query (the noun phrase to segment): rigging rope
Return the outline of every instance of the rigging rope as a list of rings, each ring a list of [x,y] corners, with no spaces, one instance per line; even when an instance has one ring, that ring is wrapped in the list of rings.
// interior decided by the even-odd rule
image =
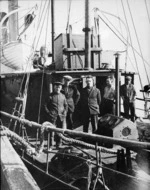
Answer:
[[[105,18],[114,28],[119,34],[126,42],[125,44],[123,41],[122,41],[124,44],[126,48],[125,48],[124,52],[126,52],[125,67],[125,71],[126,69],[127,57],[128,45],[129,45],[128,38],[128,31],[125,24],[120,18],[120,17],[115,16],[117,19],[119,19],[119,24],[121,28],[121,21],[126,29],[127,35],[127,39],[123,36],[121,32],[114,26],[104,14],[102,10],[101,12],[102,14]],[[114,15],[111,14],[111,16],[114,16]],[[112,29],[111,29],[112,31],[114,30]],[[116,36],[116,33],[115,34]],[[117,36],[118,38],[118,35]]]
[[[147,1],[145,0],[145,4],[148,17],[149,23],[150,25],[150,16],[148,10]]]
[[[118,40],[119,38],[121,42],[122,41],[125,46],[126,44],[115,31],[108,25],[100,15],[98,15],[99,17],[107,26],[118,38]]]
[[[128,43],[129,40],[128,31],[126,27],[126,25],[124,25],[126,29],[127,34],[127,38],[126,42],[127,40],[126,50],[125,63],[125,71],[127,71],[127,61],[128,53],[128,49],[129,41]],[[125,39],[125,36],[124,38],[122,29],[121,25],[122,27],[121,22],[121,18],[120,20],[119,18],[119,23],[120,29],[121,33],[120,31],[122,37]],[[120,18],[118,5],[118,1],[116,1],[117,6],[117,10],[119,17]]]
[[[38,36],[38,39],[36,43],[35,47],[37,47],[38,44],[40,39],[40,35],[41,35],[43,29],[43,26],[44,26],[44,21],[45,21],[46,16],[48,9],[45,8],[47,1],[46,0],[42,11],[42,14],[39,23],[37,25],[38,28],[37,29],[38,30],[40,28],[40,31],[39,31],[39,36]],[[41,26],[40,26],[40,23],[42,23]],[[43,16],[44,13],[46,14]],[[42,21],[42,18],[43,18],[43,21]],[[45,11],[45,9],[47,10]],[[41,28],[40,27],[41,27]],[[37,31],[38,32],[38,31]],[[35,36],[36,37],[36,36]],[[35,41],[34,42],[35,42]]]
[[[23,83],[25,79],[26,74],[24,74],[23,77],[20,87],[18,95],[20,97],[21,96],[21,92],[23,88]],[[26,91],[27,91],[26,88],[27,88],[29,83],[30,73],[27,73],[26,85],[24,86],[27,87],[23,90]],[[39,39],[39,37],[37,42],[36,45],[35,44],[36,40],[36,36],[37,38],[36,33],[34,38],[32,47],[34,47],[34,44],[35,46],[36,48],[37,47]],[[29,64],[29,60],[30,62],[33,55],[34,52],[33,51],[30,55],[28,62],[26,66],[25,72]],[[16,102],[14,107],[13,116],[17,110],[16,111],[18,102]],[[11,118],[9,126],[10,127],[12,120]],[[41,28],[42,30],[43,27],[43,23]],[[27,103],[25,101],[27,100],[24,100],[24,103]],[[46,6],[46,1],[45,4]],[[46,13],[45,14],[46,16]],[[45,21],[45,18],[44,19]],[[44,21],[43,22],[44,24]],[[41,34],[41,31],[40,32]]]
[[[105,17],[111,24],[121,36],[126,42],[127,43],[123,42],[126,46],[127,44],[131,46],[136,53],[141,57],[140,53],[134,48],[132,44],[127,41],[124,37],[123,35],[122,37],[122,35],[113,25],[108,19],[105,15]],[[98,10],[102,13],[110,15],[117,18],[118,19],[122,22],[129,34],[129,27],[126,28],[126,27],[125,23],[121,20],[122,19],[113,14],[109,13],[105,11],[99,10],[97,7],[96,9]],[[150,67],[150,63],[149,65],[148,61],[146,61],[143,57],[143,59],[148,66]],[[108,24],[105,22],[104,22],[106,25],[108,28]],[[111,28],[110,29],[111,31]]]
[[[31,73],[27,73],[27,77],[25,86],[24,91],[27,95],[27,90],[29,82],[30,74]],[[23,84],[25,79],[26,74],[24,74],[23,77],[23,79],[22,79],[18,95],[20,97],[22,93],[21,92],[23,88]],[[35,44],[37,35],[35,33],[35,36],[33,42],[32,47],[34,47],[34,50],[37,46],[39,41],[39,37],[37,42],[35,46]],[[29,63],[29,60],[30,62],[33,55],[34,52],[33,51],[30,55],[28,62],[26,66],[25,72],[28,67]],[[16,111],[18,102],[16,102],[14,108],[14,110],[12,114],[14,115]],[[45,14],[42,25],[40,32],[41,35],[41,31],[43,28],[43,26],[46,15],[46,13]],[[24,105],[23,106],[25,109],[26,101],[24,98],[23,103]],[[9,126],[10,127],[12,120],[11,118]],[[47,1],[46,0],[44,7],[45,9],[46,3]],[[45,13],[44,9],[42,13],[42,16],[44,11]],[[41,23],[42,18],[41,17],[40,21]],[[38,28],[40,24],[40,23],[38,23]],[[21,115],[22,117],[23,112]],[[31,64],[30,66],[32,66]]]
[[[136,68],[131,60],[130,56],[129,55],[127,51],[127,55],[130,62],[131,63],[134,70],[137,71],[137,68]]]
[[[42,5],[44,1],[41,0],[40,5],[40,10],[38,19],[38,23],[40,23],[41,14],[43,13],[42,8],[43,5]]]
[[[26,16],[28,16],[32,9],[21,18],[16,21],[18,21],[22,19],[22,18],[26,18]],[[24,26],[25,26],[26,23],[24,22],[19,28],[19,30]],[[29,19],[29,16],[26,22],[29,21],[30,17]],[[29,15],[33,15],[34,12],[31,12],[33,13]],[[23,31],[24,31],[24,30],[23,29]],[[21,31],[21,33],[22,33],[22,32]]]
[[[43,67],[42,76],[41,86],[40,95],[39,109],[38,116],[38,123],[40,123],[40,119],[41,107],[42,97],[43,89],[44,75],[44,69]],[[47,37],[48,29],[48,23],[50,8],[50,0],[49,1],[47,9],[48,12],[47,17],[46,29],[45,44],[44,44],[46,48]]]
[[[135,52],[133,48],[131,36],[129,27],[127,19],[125,10],[123,2],[123,0],[121,0],[123,10],[126,23],[126,26],[127,24],[129,34],[131,46],[132,48],[132,50],[134,57],[136,65],[137,70],[139,74],[140,72],[139,71],[139,70],[136,57]],[[139,77],[141,88],[143,88],[142,81],[140,75],[140,73],[139,76]],[[143,93],[143,97],[144,99],[144,95]]]
[[[137,33],[134,22],[132,14],[128,0],[127,1],[127,3],[129,10],[132,21],[134,29],[136,36],[138,44],[140,51],[143,63],[146,74],[148,82],[149,84],[150,82],[147,71],[143,57],[143,53],[142,52],[141,47]]]
[[[38,117],[38,123],[40,123],[40,119],[41,109],[42,97],[43,91],[44,77],[44,72],[45,74],[44,70],[45,70],[43,67],[42,76],[41,86],[40,93],[40,99],[38,100],[40,100],[39,104]],[[46,33],[45,38],[45,42],[44,47],[45,45],[45,52],[46,50],[46,44],[48,29],[48,22],[49,16],[50,4],[50,0],[48,2],[48,6],[43,20],[43,24],[44,26],[44,21],[46,17],[46,13],[47,14]],[[36,147],[37,145],[38,137],[39,133],[39,129],[37,129],[36,138]],[[45,66],[45,61],[43,65]],[[43,29],[43,28],[44,27],[40,28]],[[43,59],[40,60],[42,61]],[[48,15],[47,13],[48,11]],[[40,57],[42,58],[44,57]],[[46,55],[46,52],[45,53]]]
[[[70,24],[73,25],[78,23],[85,18],[85,16],[82,17],[76,21]]]
[[[29,27],[36,17],[37,16],[32,13],[32,15],[29,15],[33,17],[28,17],[27,22],[30,22],[26,24],[28,25],[24,24],[22,25],[25,25],[25,27],[22,32],[18,35],[18,39],[20,39],[20,37]],[[32,18],[32,21],[30,21],[30,18]]]
[[[70,0],[69,3],[68,18],[67,21],[66,30],[66,34],[69,26],[70,16],[71,6],[72,0]]]
[[[37,5],[35,5],[35,6],[30,9],[32,10],[29,10],[26,14],[19,18],[13,21],[16,22],[17,22],[22,19],[26,17],[24,16],[26,16],[33,10],[31,9],[36,9],[37,7]],[[24,24],[23,24],[18,28],[21,29]]]

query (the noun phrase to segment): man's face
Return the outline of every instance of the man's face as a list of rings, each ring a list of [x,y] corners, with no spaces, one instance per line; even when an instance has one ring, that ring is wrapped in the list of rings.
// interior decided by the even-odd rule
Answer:
[[[106,79],[106,85],[109,85],[107,86],[111,85],[111,79]]]
[[[45,57],[46,55],[46,51],[47,50],[43,49],[41,51],[41,57]]]
[[[38,60],[39,56],[40,55],[36,54],[34,56],[34,60]]]
[[[130,84],[131,82],[131,80],[129,79],[125,79],[125,84]]]
[[[92,78],[88,78],[86,79],[87,87],[93,87],[93,79]]]
[[[62,89],[62,85],[54,85],[54,92],[56,93],[60,93],[60,92]]]

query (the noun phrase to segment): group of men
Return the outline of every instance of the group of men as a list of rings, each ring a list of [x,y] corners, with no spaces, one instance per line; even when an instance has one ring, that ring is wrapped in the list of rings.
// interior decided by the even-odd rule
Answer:
[[[53,87],[53,92],[49,95],[48,99],[45,104],[45,110],[47,114],[47,120],[55,125],[59,128],[66,128],[66,123],[68,129],[73,129],[73,114],[77,105],[80,99],[81,112],[82,116],[83,128],[83,132],[88,132],[89,126],[89,122],[91,122],[92,128],[92,133],[95,133],[98,127],[98,116],[100,113],[101,97],[101,93],[99,89],[95,86],[94,82],[94,78],[91,76],[86,76],[86,86],[79,92],[77,88],[73,85],[71,85],[72,77],[67,75],[68,76],[64,76],[64,85],[61,81],[54,82]],[[131,111],[131,115],[135,115],[135,110],[134,103],[136,95],[136,92],[133,85],[131,82],[130,77],[128,77],[125,84],[121,86],[121,96],[123,99],[124,105],[125,115],[128,119],[129,112],[129,108]],[[103,108],[102,109],[103,114],[108,114],[106,113],[114,114],[115,89],[112,85],[112,78],[108,77],[106,80],[106,86],[104,90],[103,102],[102,103]],[[61,140],[58,135],[55,135],[56,146],[61,146]],[[54,137],[51,133],[51,139]]]

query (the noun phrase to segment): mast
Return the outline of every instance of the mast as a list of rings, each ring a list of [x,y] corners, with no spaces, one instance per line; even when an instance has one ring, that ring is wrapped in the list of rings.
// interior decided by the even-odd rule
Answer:
[[[91,68],[90,65],[90,57],[91,59],[90,53],[91,55],[90,48],[90,35],[89,20],[89,0],[85,0],[85,28],[83,28],[83,30],[85,33],[85,65],[84,69],[89,70]]]
[[[54,0],[51,0],[51,21],[52,35],[52,63],[54,63],[54,41],[55,35],[55,31],[54,26],[55,28],[54,21]]]
[[[9,19],[9,32],[10,30],[9,35],[9,41],[16,41],[18,34],[18,14],[17,11],[14,15],[13,13]],[[8,11],[10,12],[14,10],[18,9],[18,0],[9,0],[8,3]]]

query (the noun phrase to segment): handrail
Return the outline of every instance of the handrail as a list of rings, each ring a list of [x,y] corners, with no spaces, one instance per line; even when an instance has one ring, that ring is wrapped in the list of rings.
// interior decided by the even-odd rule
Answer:
[[[47,125],[45,129],[46,131],[50,131],[57,132],[74,136],[79,137],[88,138],[90,140],[94,140],[96,142],[101,142],[110,143],[122,146],[122,147],[127,148],[127,147],[133,150],[150,149],[150,143],[148,142],[139,142],[131,140],[122,139],[111,137],[104,136],[100,135],[84,133],[85,132],[80,132],[73,130],[64,129],[56,128],[52,123],[51,125]],[[14,120],[18,120],[20,123],[28,125],[30,127],[39,128],[39,130],[42,126],[42,125],[37,123],[33,121],[30,121],[26,119],[22,119],[18,117],[12,115],[3,111],[0,111],[0,113],[4,116],[9,117],[7,118],[12,118]]]

